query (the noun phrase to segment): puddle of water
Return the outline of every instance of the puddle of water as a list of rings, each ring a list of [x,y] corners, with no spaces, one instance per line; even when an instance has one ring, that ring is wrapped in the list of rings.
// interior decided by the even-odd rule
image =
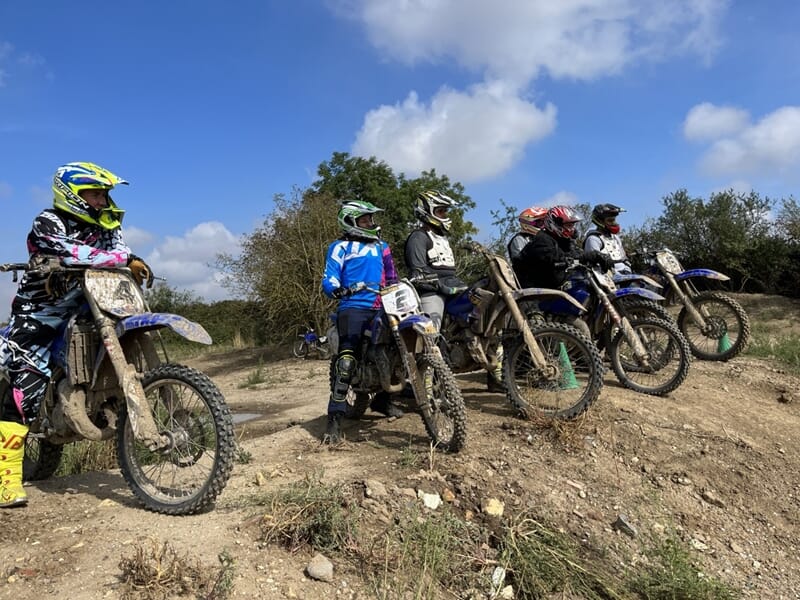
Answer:
[[[253,413],[233,413],[232,418],[233,424],[238,424],[252,420],[258,419],[264,415]]]

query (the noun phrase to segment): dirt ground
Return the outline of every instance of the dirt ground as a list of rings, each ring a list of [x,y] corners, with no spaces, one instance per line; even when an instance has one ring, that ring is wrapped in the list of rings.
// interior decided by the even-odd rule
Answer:
[[[448,486],[460,507],[478,512],[484,498],[503,500],[508,513],[529,507],[576,536],[624,557],[635,555],[644,539],[667,529],[677,531],[705,572],[744,591],[744,598],[800,599],[800,381],[773,361],[741,357],[727,363],[694,361],[685,384],[666,398],[649,397],[623,389],[609,372],[600,399],[572,429],[568,440],[554,440],[546,431],[516,417],[503,396],[485,393],[481,374],[458,376],[468,410],[468,445],[459,455],[434,454],[432,469],[443,477],[425,478],[431,467],[427,439],[421,419],[413,413],[393,421],[368,412],[362,421],[345,424],[346,442],[334,451],[320,444],[327,398],[327,362],[270,355],[256,348],[185,361],[207,373],[220,387],[234,413],[257,416],[236,426],[241,445],[253,460],[237,465],[213,512],[187,517],[159,516],[139,508],[118,471],[57,478],[28,485],[29,506],[0,513],[0,598],[66,597],[76,599],[117,598],[120,592],[120,557],[130,556],[137,545],[169,543],[177,550],[213,567],[224,550],[235,558],[234,598],[368,598],[356,575],[336,563],[331,583],[310,580],[303,572],[310,556],[259,544],[245,524],[258,510],[239,501],[255,491],[295,481],[311,473],[324,473],[324,479],[349,482],[380,481],[387,489],[418,488],[441,493]],[[753,296],[744,301],[754,323],[770,322],[780,332],[800,328],[800,304],[788,300]],[[622,513],[638,532],[634,538],[621,534],[610,526]],[[401,466],[401,456],[411,450],[423,457],[424,469]],[[267,381],[251,388],[240,387],[261,364]]]

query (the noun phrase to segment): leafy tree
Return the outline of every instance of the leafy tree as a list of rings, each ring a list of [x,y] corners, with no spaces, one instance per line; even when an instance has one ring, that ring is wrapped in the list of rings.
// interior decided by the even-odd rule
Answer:
[[[426,189],[437,189],[451,196],[459,206],[452,212],[453,225],[451,236],[454,246],[476,230],[472,223],[464,219],[464,211],[474,207],[474,203],[464,192],[464,187],[431,170],[412,180],[394,174],[388,165],[374,158],[351,157],[346,153],[334,153],[332,158],[318,166],[318,177],[307,190],[294,189],[291,198],[275,195],[275,207],[256,230],[243,238],[241,254],[237,257],[225,255],[219,257],[218,264],[228,275],[227,285],[263,307],[258,320],[268,338],[274,341],[292,336],[301,324],[309,324],[321,331],[327,330],[328,317],[336,305],[321,292],[321,284],[327,247],[341,234],[336,218],[341,202],[354,199],[368,201],[384,209],[376,219],[382,227],[382,235],[392,248],[395,262],[402,274],[404,270],[403,247],[406,238],[416,221],[413,212],[417,193]]]

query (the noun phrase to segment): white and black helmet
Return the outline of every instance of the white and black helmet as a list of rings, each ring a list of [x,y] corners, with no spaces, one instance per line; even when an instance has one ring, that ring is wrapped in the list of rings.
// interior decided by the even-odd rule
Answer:
[[[432,190],[427,190],[418,194],[416,198],[416,205],[414,211],[415,216],[422,222],[430,225],[443,233],[450,230],[452,222],[448,215],[449,210],[456,205],[455,201],[444,193]]]

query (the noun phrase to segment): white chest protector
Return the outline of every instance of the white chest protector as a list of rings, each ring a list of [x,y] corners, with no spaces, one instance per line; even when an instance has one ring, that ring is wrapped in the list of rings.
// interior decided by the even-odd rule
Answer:
[[[607,254],[616,262],[624,261],[628,259],[619,236],[602,234],[596,236],[602,241],[601,251],[606,254]]]
[[[427,254],[430,266],[436,268],[455,268],[455,263],[453,251],[446,237],[435,233],[432,231],[426,231],[433,244],[432,248],[427,251]]]

